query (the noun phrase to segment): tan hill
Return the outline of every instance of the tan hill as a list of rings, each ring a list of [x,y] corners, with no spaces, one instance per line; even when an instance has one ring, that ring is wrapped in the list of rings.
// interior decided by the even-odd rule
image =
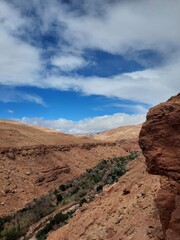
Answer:
[[[0,123],[0,176],[0,216],[17,210],[23,207],[26,203],[31,201],[35,198],[44,194],[70,179],[71,179],[79,175],[87,169],[96,165],[100,160],[127,155],[131,149],[127,149],[120,143],[106,143],[91,139],[78,138],[70,135],[61,133],[38,127],[33,127],[23,124],[15,122],[1,120]]]
[[[73,136],[78,136],[83,138],[86,139],[94,139],[102,141],[112,141],[112,142],[116,141],[127,140],[136,138],[137,139],[142,125],[140,124],[136,125],[124,126],[116,128],[102,132],[93,134],[83,134],[75,135]]]
[[[14,121],[0,120],[0,147],[20,147],[24,146],[45,145],[65,145],[79,143],[83,143],[92,142],[92,140],[81,138],[78,139],[71,135],[67,134],[61,133],[57,131],[41,127],[34,126],[30,126],[17,122]]]
[[[130,151],[133,150],[138,151],[139,149],[138,141],[139,135],[140,130],[142,125],[140,124],[138,125],[124,126],[116,128],[106,131],[100,133],[92,134],[84,134],[74,135],[74,136],[79,138],[79,137],[85,140],[91,139],[96,141],[109,142],[117,142],[121,143],[121,144],[126,151]]]
[[[114,142],[115,141],[128,140],[137,139],[139,133],[141,128],[141,127],[140,123],[139,125],[127,126],[120,127],[106,131],[101,133],[95,134],[93,135],[93,139],[104,141],[110,141]]]

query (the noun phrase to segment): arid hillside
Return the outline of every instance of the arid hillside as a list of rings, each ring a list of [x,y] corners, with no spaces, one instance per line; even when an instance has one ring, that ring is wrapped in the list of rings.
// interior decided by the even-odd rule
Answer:
[[[141,128],[141,124],[137,125],[129,126],[125,126],[117,128],[107,131],[97,134],[94,135],[94,139],[98,140],[107,141],[115,141],[128,140],[137,139],[139,132]]]
[[[14,212],[21,208],[29,202],[38,197],[46,193],[60,184],[79,175],[87,169],[93,167],[102,159],[111,159],[115,157],[125,156],[129,154],[129,152],[139,149],[137,141],[130,144],[127,142],[104,142],[92,139],[77,137],[47,129],[39,127],[32,127],[20,123],[9,121],[4,121],[0,120],[0,162],[0,184],[1,188],[0,195],[0,216],[10,212]]]
[[[77,142],[77,138],[72,135],[61,133],[57,131],[41,127],[34,127],[30,126],[17,122],[14,121],[0,120],[0,148],[5,147],[21,147],[25,146],[46,145],[63,145],[76,144]],[[93,141],[86,138],[79,138],[78,141],[79,144],[82,143],[92,142]]]
[[[125,126],[116,128],[106,131],[94,134],[81,134],[78,136],[88,139],[88,138],[103,141],[109,141],[113,142],[116,141],[129,140],[136,139],[137,141],[138,135],[139,133],[142,125],[140,123],[139,125]]]
[[[120,177],[119,181],[110,187],[105,188],[103,192],[96,196],[95,200],[89,204],[85,204],[78,210],[76,212],[72,219],[70,219],[68,224],[61,228],[50,233],[47,240],[72,240],[70,239],[79,240],[151,240],[149,239],[158,240],[163,240],[161,224],[160,223],[157,209],[155,205],[154,200],[160,187],[159,176],[149,175],[146,171],[145,159],[141,155],[139,158],[129,163],[129,171],[124,176]]]

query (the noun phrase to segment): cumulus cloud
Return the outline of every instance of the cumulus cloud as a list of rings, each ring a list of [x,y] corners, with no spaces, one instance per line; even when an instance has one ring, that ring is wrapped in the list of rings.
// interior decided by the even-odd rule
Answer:
[[[53,21],[59,22],[65,26],[64,31],[63,38],[70,43],[70,46],[78,49],[87,48],[96,48],[113,53],[125,53],[133,50],[136,51],[146,49],[153,49],[164,52],[168,52],[171,45],[172,46],[180,46],[180,31],[178,31],[180,19],[179,11],[180,7],[180,0],[174,0],[170,1],[166,0],[153,1],[151,0],[145,1],[141,0],[133,1],[129,0],[125,1],[92,1],[86,0],[81,3],[81,12],[78,6],[72,6],[69,4],[52,4],[42,16],[46,26]]]
[[[11,5],[6,2],[2,0],[0,3],[0,63],[0,83],[6,85],[33,85],[37,77],[41,67],[40,55],[40,51],[35,47],[20,39],[18,36],[26,25],[26,22],[20,14],[18,10]]]
[[[137,124],[142,123],[145,119],[145,115],[143,114],[139,114],[131,115],[123,113],[115,113],[117,114],[100,116],[97,117],[84,119],[79,121],[75,121],[64,119],[50,120],[46,120],[42,118],[27,118],[25,117],[18,120],[26,124],[43,126],[49,128],[55,129],[59,131],[72,134],[89,133],[101,132],[107,130],[121,126],[124,126]]]
[[[41,88],[53,88],[61,90],[75,90],[87,95],[94,94],[142,102],[154,105],[159,102],[165,100],[179,91],[180,61],[180,32],[179,28],[180,16],[179,12],[180,6],[180,0],[151,0],[145,1],[141,0],[133,1],[129,0],[125,1],[84,0],[79,8],[75,1],[69,1],[73,4],[68,4],[63,1],[28,1],[9,1],[14,4],[1,0],[0,5],[0,70],[0,83],[5,85],[22,86],[35,86]],[[71,71],[81,67],[87,62],[82,58],[83,54],[88,49],[102,50],[114,54],[120,54],[125,57],[132,58],[136,55],[136,52],[144,50],[153,50],[162,55],[164,59],[163,63],[153,68],[148,68],[144,70],[120,74],[107,78],[101,78],[96,76],[88,77],[69,75],[67,76],[49,71],[45,66],[42,54],[48,49],[43,49],[36,44],[32,45],[25,39],[18,37],[31,23],[35,24],[40,23],[37,27],[41,34],[45,34],[54,29],[58,39],[56,50],[50,49],[56,54],[50,57],[51,63],[64,71]],[[32,3],[39,21],[29,14],[29,18],[22,14]],[[72,55],[68,55],[70,51]]]

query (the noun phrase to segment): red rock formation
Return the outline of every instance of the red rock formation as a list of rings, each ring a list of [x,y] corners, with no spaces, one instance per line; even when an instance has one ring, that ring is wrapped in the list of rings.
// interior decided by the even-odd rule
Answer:
[[[147,116],[147,121],[143,125],[140,133],[139,142],[141,148],[145,157],[146,157],[147,169],[149,173],[167,176],[162,178],[161,184],[161,188],[156,199],[156,204],[159,210],[160,217],[164,233],[167,240],[180,240],[180,156],[180,93],[176,96],[171,98],[166,102],[158,105],[150,110]]]

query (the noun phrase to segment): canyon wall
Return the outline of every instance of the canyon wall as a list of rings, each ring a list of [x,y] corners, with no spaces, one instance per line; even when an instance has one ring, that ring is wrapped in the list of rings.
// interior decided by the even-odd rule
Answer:
[[[158,105],[150,110],[147,115],[147,120],[143,125],[140,134],[139,139],[139,143],[143,153],[146,158],[147,170],[151,174],[161,175],[161,187],[155,201],[158,208],[163,230],[164,234],[166,240],[180,240],[180,93],[176,96],[171,98],[166,102]]]

